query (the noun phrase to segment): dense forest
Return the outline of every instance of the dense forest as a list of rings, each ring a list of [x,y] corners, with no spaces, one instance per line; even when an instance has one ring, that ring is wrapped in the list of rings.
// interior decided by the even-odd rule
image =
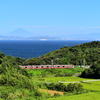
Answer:
[[[24,62],[25,65],[40,65],[51,64],[52,59],[53,61],[53,63],[56,64],[66,64],[81,65],[92,65],[92,64],[97,62],[100,58],[100,42],[98,41],[92,41],[94,42],[85,43],[80,45],[76,45],[71,47],[66,46],[59,49],[60,50],[55,50],[44,55],[39,57],[40,58],[31,58]]]

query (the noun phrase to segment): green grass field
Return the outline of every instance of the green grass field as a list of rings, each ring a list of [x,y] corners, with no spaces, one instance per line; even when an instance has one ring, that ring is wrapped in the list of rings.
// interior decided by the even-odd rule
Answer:
[[[89,82],[80,82],[80,84],[82,84],[84,89],[86,89],[92,91],[94,92],[91,92],[77,95],[66,96],[62,96],[55,98],[50,98],[46,100],[100,100],[100,81],[91,81]],[[44,79],[44,82],[53,82],[64,81],[68,82],[79,81],[94,80],[95,79],[90,79],[82,78],[73,76],[71,77],[57,77],[45,78],[41,78]],[[67,85],[68,84],[70,83],[63,83]],[[39,80],[39,79],[40,78],[36,79]]]
[[[82,78],[73,76],[71,77],[54,77],[42,78],[35,78],[36,82],[37,81],[43,80],[43,82],[51,82],[58,83],[60,81],[68,82],[79,81],[91,80],[95,80],[94,79],[90,79]],[[33,78],[34,80],[34,77]]]
[[[95,82],[90,82],[80,83],[82,84],[84,89],[87,89],[95,91],[100,91],[100,81],[93,81]]]
[[[100,100],[100,92],[89,92],[91,93],[87,93],[78,95],[66,96],[62,96],[55,98],[50,98],[46,100]]]
[[[61,76],[65,77],[62,75],[71,76],[76,73],[80,74],[84,69],[77,67],[73,68],[75,69],[29,69],[27,70],[28,72],[29,73],[35,77],[37,76],[38,77],[50,77],[59,76],[57,77]]]
[[[45,75],[49,77],[41,77],[40,78],[37,76],[41,74],[41,76],[43,72],[44,74],[43,70],[34,70],[34,72],[32,71],[33,72],[29,71],[29,72],[34,74],[35,75],[31,78],[35,81],[33,82],[38,82],[40,85],[42,81],[42,83],[48,82],[53,83],[59,83],[59,81],[62,82],[78,82],[83,85],[83,88],[87,90],[90,90],[90,92],[82,94],[74,95],[74,94],[69,96],[69,95],[60,96],[55,98],[56,97],[45,99],[48,100],[100,100],[100,81],[96,81],[82,82],[84,81],[93,80],[95,79],[90,79],[77,77],[73,76],[67,77],[54,77],[54,75],[47,73],[45,73],[47,74]],[[70,83],[64,83],[66,85]],[[54,70],[57,71],[59,70]],[[63,69],[62,72],[64,71]],[[44,71],[46,72],[46,70]]]

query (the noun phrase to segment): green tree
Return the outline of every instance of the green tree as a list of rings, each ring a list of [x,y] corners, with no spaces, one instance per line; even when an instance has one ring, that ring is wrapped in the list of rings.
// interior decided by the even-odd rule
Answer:
[[[66,57],[63,57],[65,58],[61,58],[59,61],[59,64],[70,64],[70,58]]]
[[[71,83],[67,85],[67,91],[70,92],[78,92],[83,90],[83,86],[81,84],[77,83]]]
[[[24,58],[16,57],[15,56],[16,61],[18,64],[19,65],[24,65],[22,64],[26,61],[25,60]]]
[[[89,69],[86,69],[82,72],[81,77],[92,78],[100,78],[100,63],[97,63],[100,62],[99,60],[98,62],[96,62],[97,64],[94,63]]]
[[[40,65],[40,61],[39,58],[31,58],[27,60],[24,62],[24,65]]]

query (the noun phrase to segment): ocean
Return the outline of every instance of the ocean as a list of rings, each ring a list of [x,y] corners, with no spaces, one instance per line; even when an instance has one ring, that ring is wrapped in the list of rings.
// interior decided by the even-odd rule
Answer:
[[[54,50],[60,49],[61,48],[65,46],[66,46],[70,47],[75,45],[84,43],[88,42],[92,42],[91,41],[85,40],[69,40],[63,41],[65,40],[48,41],[42,41],[36,40],[38,41],[34,40],[35,41],[31,40],[0,40],[0,52],[2,52],[7,55],[10,55],[16,57],[20,57],[26,59],[32,58],[34,57],[38,57]]]

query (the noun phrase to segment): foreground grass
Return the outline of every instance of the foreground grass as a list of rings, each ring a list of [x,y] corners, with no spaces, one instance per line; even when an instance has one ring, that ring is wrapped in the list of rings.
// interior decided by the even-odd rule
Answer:
[[[78,95],[66,96],[62,96],[55,98],[50,98],[46,100],[100,100],[100,92],[89,92],[91,93],[87,93]]]

